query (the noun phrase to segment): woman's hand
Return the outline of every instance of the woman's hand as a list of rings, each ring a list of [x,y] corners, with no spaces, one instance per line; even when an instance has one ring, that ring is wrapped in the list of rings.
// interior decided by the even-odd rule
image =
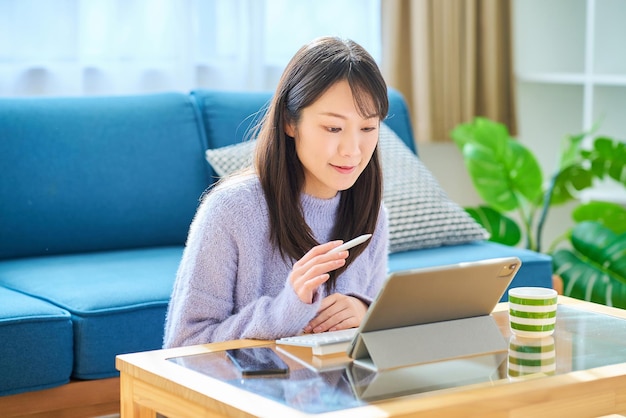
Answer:
[[[353,328],[359,326],[366,313],[368,307],[364,302],[357,298],[337,293],[334,293],[323,299],[317,315],[304,329],[305,332],[311,332],[315,333]]]
[[[339,240],[319,245],[314,247],[310,250],[299,260],[294,264],[289,280],[300,300],[306,303],[312,303],[314,295],[319,287],[329,279],[329,272],[341,267],[345,264],[345,260],[348,256],[348,251],[342,251],[332,254],[328,254],[328,251],[340,245],[343,241]]]

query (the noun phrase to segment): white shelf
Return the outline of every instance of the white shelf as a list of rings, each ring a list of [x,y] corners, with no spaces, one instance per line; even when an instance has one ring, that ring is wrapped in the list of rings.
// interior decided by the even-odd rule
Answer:
[[[597,74],[589,75],[581,73],[519,73],[515,75],[519,81],[536,83],[557,84],[565,84],[582,85],[588,83],[593,85],[612,86],[626,86],[626,74]]]
[[[564,97],[569,94],[565,86],[582,88],[582,98],[577,104],[582,111],[579,127],[563,126],[565,132],[587,131],[598,121],[598,117],[619,120],[626,105],[626,95],[622,92],[626,84],[626,54],[623,49],[626,30],[623,19],[626,14],[626,0],[514,0],[513,11],[515,70],[519,89],[535,92],[536,100],[542,100],[545,94],[529,87],[534,83]],[[621,139],[626,139],[626,119],[621,124],[621,129],[612,124],[613,135]],[[560,107],[559,111],[572,111],[576,103],[568,103],[567,107]],[[617,94],[610,95],[605,92],[606,88],[617,88]],[[601,123],[598,134],[609,134],[604,132]],[[523,96],[529,94],[521,91],[518,93]],[[532,102],[532,98],[525,97],[527,102]],[[551,85],[562,89],[549,89]],[[520,124],[520,132],[526,128]],[[520,113],[519,118],[525,119]]]

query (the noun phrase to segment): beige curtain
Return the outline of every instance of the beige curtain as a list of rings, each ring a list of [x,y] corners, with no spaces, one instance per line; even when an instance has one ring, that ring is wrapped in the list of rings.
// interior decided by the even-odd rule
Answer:
[[[416,140],[421,142],[450,140],[450,132],[457,124],[468,122],[476,116],[483,116],[504,123],[512,134],[516,134],[512,65],[510,0],[382,0],[382,37],[383,53],[381,66],[388,85],[397,89],[404,95],[411,111]]]

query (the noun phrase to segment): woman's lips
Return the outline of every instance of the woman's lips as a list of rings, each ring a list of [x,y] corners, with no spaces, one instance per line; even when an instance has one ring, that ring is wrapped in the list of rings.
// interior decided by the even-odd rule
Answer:
[[[342,174],[349,174],[353,172],[356,168],[356,166],[342,166],[332,165],[335,170]]]

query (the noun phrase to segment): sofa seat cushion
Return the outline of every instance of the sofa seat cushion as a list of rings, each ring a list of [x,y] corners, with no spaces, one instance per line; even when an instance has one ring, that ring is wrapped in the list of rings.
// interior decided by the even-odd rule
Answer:
[[[55,387],[69,382],[72,369],[73,355],[72,325],[69,312],[47,302],[0,286],[0,396]]]
[[[509,287],[535,286],[544,287],[552,287],[552,273],[551,256],[519,248],[504,245],[488,241],[479,241],[465,244],[407,251],[390,254],[389,259],[389,268],[390,272],[408,269],[428,267],[493,258],[513,256],[519,257],[523,264]],[[501,301],[509,300],[506,291]]]
[[[35,295],[66,310],[71,313],[74,330],[74,359],[73,378],[92,379],[116,376],[115,358],[117,354],[161,348],[166,310],[179,262],[182,255],[182,247],[161,247],[159,248],[32,258],[0,262],[0,284],[30,295]]]

